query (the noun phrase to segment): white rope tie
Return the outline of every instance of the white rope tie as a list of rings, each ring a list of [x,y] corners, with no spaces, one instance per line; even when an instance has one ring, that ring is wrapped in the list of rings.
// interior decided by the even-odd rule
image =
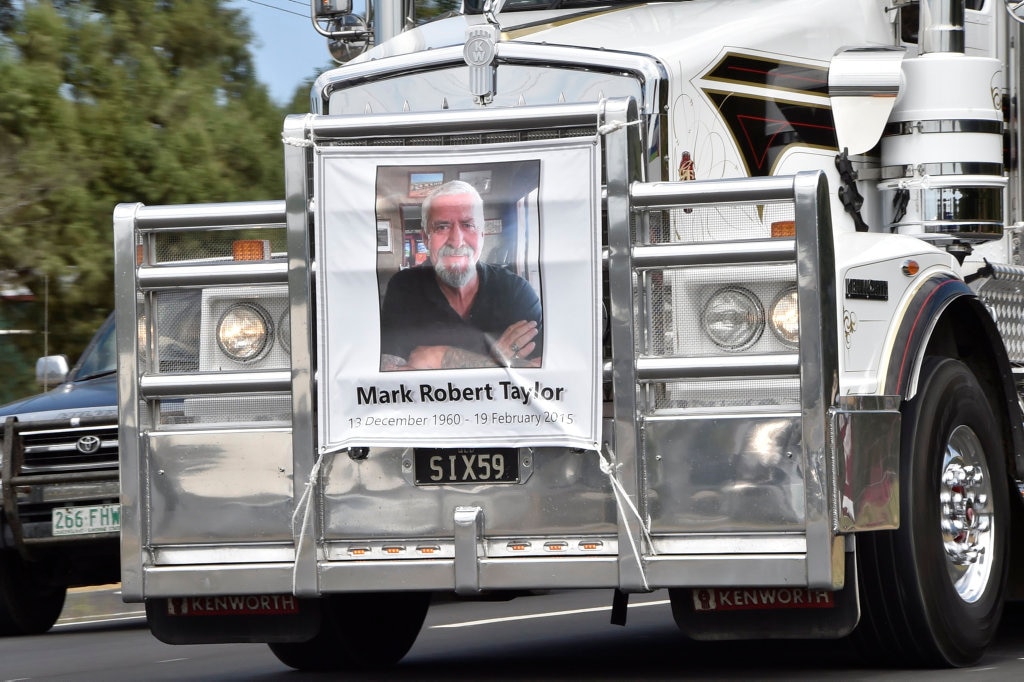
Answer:
[[[598,450],[601,472],[607,475],[615,494],[616,503],[620,516],[625,516],[624,508],[628,510],[639,523],[641,531],[651,550],[652,554],[656,554],[652,538],[650,534],[648,524],[643,518],[614,473],[616,468],[605,456],[602,451]],[[632,534],[627,532],[627,536],[639,569],[645,591],[650,589],[643,564],[641,558],[641,554],[636,541]],[[610,456],[614,457],[610,446],[606,444]]]
[[[897,189],[924,189],[926,190],[931,188],[931,176],[926,174],[918,177],[900,179],[897,184]]]
[[[638,119],[630,122],[613,121],[597,126],[597,133],[600,135],[605,135],[619,130],[628,126],[638,125],[642,122]]]
[[[301,516],[301,524],[299,536],[296,545],[296,559],[293,569],[293,594],[297,588],[298,555],[303,545],[307,530],[311,530],[313,520],[312,513],[312,490],[317,481],[324,455],[322,452],[315,462],[306,481],[303,492],[296,505],[292,518],[293,529],[297,520]]]
[[[282,141],[285,145],[303,148],[309,148],[313,147],[315,143],[312,139],[307,139],[303,138],[286,136],[282,134]]]
[[[315,146],[314,134],[310,131],[310,138],[300,137],[288,136],[283,133],[281,138],[283,143],[288,146],[304,148],[310,148]],[[306,114],[304,117],[304,130],[310,130],[311,123],[314,114]]]

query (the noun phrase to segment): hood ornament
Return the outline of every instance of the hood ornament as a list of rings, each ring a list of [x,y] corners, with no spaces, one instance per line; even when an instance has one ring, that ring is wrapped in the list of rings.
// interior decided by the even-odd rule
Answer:
[[[505,0],[486,0],[482,11],[487,23],[467,26],[463,55],[464,59],[469,68],[469,89],[477,104],[484,105],[491,103],[496,90],[496,45],[500,37],[500,26],[497,19],[497,15],[505,4]]]
[[[497,18],[497,16],[502,10],[506,0],[486,0],[483,7],[483,13],[489,24],[500,28]]]

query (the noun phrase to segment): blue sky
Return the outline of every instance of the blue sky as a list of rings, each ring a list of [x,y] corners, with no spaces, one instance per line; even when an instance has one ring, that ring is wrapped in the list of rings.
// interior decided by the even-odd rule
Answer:
[[[309,19],[310,0],[230,0],[229,4],[243,11],[249,20],[255,39],[251,47],[258,79],[268,87],[271,96],[278,104],[283,105],[290,101],[296,87],[304,80],[320,72],[333,63],[328,52],[326,39],[315,31]]]

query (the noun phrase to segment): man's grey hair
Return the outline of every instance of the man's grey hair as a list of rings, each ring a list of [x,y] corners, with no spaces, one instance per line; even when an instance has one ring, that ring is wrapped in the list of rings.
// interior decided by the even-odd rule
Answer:
[[[483,200],[474,186],[461,180],[453,180],[443,184],[430,192],[424,200],[421,206],[422,223],[425,232],[429,231],[431,206],[435,198],[443,196],[456,195],[469,195],[471,199],[474,218],[478,230],[482,230],[484,226]]]

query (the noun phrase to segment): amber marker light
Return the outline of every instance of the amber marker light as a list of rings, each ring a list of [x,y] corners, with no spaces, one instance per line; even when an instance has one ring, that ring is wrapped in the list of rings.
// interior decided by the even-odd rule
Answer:
[[[912,277],[918,274],[920,267],[918,262],[909,258],[908,260],[904,261],[901,267],[902,272],[905,276]]]
[[[603,541],[581,541],[579,544],[580,549],[588,551],[593,551],[601,549],[603,546]]]
[[[365,547],[351,547],[348,551],[349,554],[353,556],[362,556],[366,555],[369,551],[369,549]]]
[[[388,546],[381,548],[385,554],[394,555],[400,554],[405,551],[405,547],[401,546]]]
[[[530,542],[520,541],[511,541],[507,544],[507,548],[511,551],[519,552],[527,550],[530,546]]]
[[[795,238],[795,221],[789,220],[785,221],[775,221],[771,223],[770,229],[771,238]]]
[[[237,261],[259,261],[268,259],[270,251],[269,244],[269,240],[246,239],[248,240],[235,240],[232,245],[232,249],[233,259]]]
[[[424,555],[431,555],[436,553],[440,551],[440,547],[432,545],[433,546],[418,546],[416,549],[417,552]]]
[[[544,544],[545,550],[556,552],[564,551],[567,547],[567,543],[562,541],[551,541]]]

